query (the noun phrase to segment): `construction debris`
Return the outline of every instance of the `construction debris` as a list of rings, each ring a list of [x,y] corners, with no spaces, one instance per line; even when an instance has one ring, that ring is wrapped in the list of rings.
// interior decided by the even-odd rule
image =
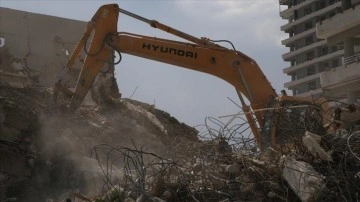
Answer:
[[[246,122],[239,123],[240,118],[235,118],[233,123],[224,123],[214,118],[207,118],[204,127],[197,130],[177,121],[167,113],[147,104],[127,99],[116,99],[104,106],[83,106],[75,114],[61,113],[62,107],[57,108],[51,107],[51,91],[47,89],[27,89],[17,90],[1,82],[0,94],[1,112],[1,135],[0,166],[1,194],[2,200],[31,201],[97,201],[258,201],[358,201],[360,192],[360,134],[355,123],[350,130],[340,128],[323,133],[316,132],[309,127],[302,137],[302,141],[294,140],[293,150],[286,152],[271,150],[264,155],[257,148],[251,136],[244,137],[247,132]]]
[[[331,152],[325,152],[324,150],[319,144],[321,140],[321,136],[314,134],[308,131],[307,130],[305,134],[303,137],[303,143],[312,155],[316,158],[318,157],[326,161],[332,161],[331,154]]]
[[[78,36],[86,25],[84,22],[62,19],[0,8],[2,16],[14,16],[6,19],[15,19],[17,26],[13,26],[14,21],[3,20],[1,24],[8,27],[0,39],[0,201],[37,201],[144,202],[207,201],[211,202],[264,201],[360,201],[360,152],[359,107],[338,102],[332,104],[337,107],[325,112],[317,105],[308,103],[294,106],[292,102],[279,102],[272,100],[272,106],[281,106],[282,114],[270,107],[266,109],[265,117],[271,113],[278,121],[275,140],[269,132],[256,140],[267,146],[259,148],[252,135],[258,131],[254,125],[251,133],[248,122],[238,114],[226,121],[207,117],[204,125],[196,129],[180,122],[169,114],[151,105],[128,99],[121,99],[114,75],[114,63],[106,63],[97,77],[82,106],[73,113],[68,112],[67,95],[57,96],[63,105],[53,103],[54,93],[52,88],[60,72],[67,73],[71,76],[64,82],[66,87],[72,88],[78,80],[84,58],[91,55],[85,47],[78,61],[70,71],[63,71],[67,60]],[[53,27],[47,30],[28,28],[39,21],[43,21],[42,27]],[[266,128],[273,130],[273,123],[267,122]],[[336,115],[332,117],[325,115],[332,112]],[[62,27],[71,27],[71,32]],[[257,113],[256,118],[264,118]],[[272,94],[274,89],[268,86]],[[330,124],[324,127],[324,121]]]
[[[302,201],[313,201],[316,197],[319,191],[323,185],[323,177],[318,173],[314,170],[312,166],[302,161],[296,161],[293,157],[288,156],[285,160],[284,167],[282,174],[283,177],[287,182],[291,188],[298,196]]]

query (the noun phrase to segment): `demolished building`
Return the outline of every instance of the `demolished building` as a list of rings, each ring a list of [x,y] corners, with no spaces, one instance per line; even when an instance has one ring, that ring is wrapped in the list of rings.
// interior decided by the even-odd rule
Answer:
[[[72,51],[79,41],[79,37],[84,31],[87,25],[87,22],[57,17],[5,8],[0,8],[0,75],[1,80],[8,82],[11,86],[20,88],[29,87],[53,87],[67,64],[67,61]],[[110,89],[116,92],[106,92],[109,94],[118,94],[118,90],[114,76],[114,66],[108,63],[104,65],[104,71],[97,78],[92,90],[93,94],[89,96],[88,102],[99,101],[99,89]],[[80,69],[79,64],[73,65],[73,78],[70,82],[70,86],[75,86]]]
[[[72,50],[77,43],[79,36],[86,27],[86,22],[84,22],[56,17],[21,11],[5,8],[0,8],[0,35],[2,43],[1,49],[1,70],[2,80],[6,81],[14,86],[23,87],[27,87],[33,85],[51,87],[54,83],[66,64],[67,59]]]

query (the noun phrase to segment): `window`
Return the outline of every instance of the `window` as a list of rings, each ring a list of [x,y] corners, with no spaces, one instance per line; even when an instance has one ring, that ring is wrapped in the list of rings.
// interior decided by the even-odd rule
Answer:
[[[297,80],[297,74],[295,73],[291,75],[292,79],[292,81],[293,81]]]
[[[298,14],[297,10],[294,10],[294,20],[297,20],[298,18]]]
[[[305,39],[306,46],[307,45],[309,45],[313,43],[313,37],[312,36]]]
[[[306,8],[304,10],[304,15],[308,15],[308,14],[312,13],[312,8],[310,7]]]
[[[316,22],[320,22],[320,23],[325,20],[326,20],[326,15],[323,15],[315,17],[316,21]]]
[[[296,50],[295,45],[291,45],[290,47],[290,51],[292,51]]]
[[[304,27],[305,25],[305,31],[311,29],[313,27],[312,22],[308,22],[306,23],[305,23]]]
[[[308,85],[308,90],[315,90],[316,88],[316,83],[314,80],[313,82],[309,82]]]
[[[322,55],[324,55],[328,54],[328,47],[323,47],[322,50]]]
[[[337,50],[337,46],[333,46],[331,47],[332,51],[332,52],[336,52]]]
[[[307,75],[309,76],[315,74],[315,68],[316,67],[312,66],[308,68],[307,69]]]
[[[289,37],[290,37],[294,36],[294,32],[295,31],[291,30],[289,32]]]
[[[297,95],[298,94],[298,90],[296,89],[297,88],[293,89],[293,95]]]
[[[329,5],[331,5],[335,3],[335,0],[329,0]]]
[[[329,69],[329,67],[328,62],[322,62],[321,64],[320,62],[320,67],[321,71],[328,71]]]
[[[312,50],[310,53],[309,51],[306,55],[307,62],[308,61],[314,59],[314,53]]]
[[[293,5],[297,5],[297,3],[298,5],[297,0],[293,0]]]
[[[325,8],[326,4],[325,5],[325,1],[321,1],[319,5],[320,10],[321,9]]]
[[[336,60],[333,60],[332,63],[332,68],[335,68],[339,66],[337,58]]]

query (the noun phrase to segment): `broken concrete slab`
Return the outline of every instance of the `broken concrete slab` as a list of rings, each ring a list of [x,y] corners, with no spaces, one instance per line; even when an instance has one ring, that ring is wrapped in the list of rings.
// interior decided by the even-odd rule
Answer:
[[[284,160],[284,168],[282,173],[282,177],[286,180],[291,188],[298,196],[303,202],[309,201],[313,201],[316,197],[318,193],[319,189],[320,189],[324,182],[324,177],[313,169],[311,165],[305,162],[295,160],[293,157],[289,156]]]
[[[312,155],[316,158],[319,158],[325,161],[332,161],[331,152],[332,151],[326,152],[320,145],[321,136],[315,134],[308,131],[306,131],[306,132],[302,139],[303,143],[307,148]]]

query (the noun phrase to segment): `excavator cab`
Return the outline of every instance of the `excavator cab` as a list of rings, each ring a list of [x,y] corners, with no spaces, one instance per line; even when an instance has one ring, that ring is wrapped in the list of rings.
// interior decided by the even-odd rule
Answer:
[[[261,129],[260,135],[262,144],[261,145],[263,149],[270,147],[283,151],[289,151],[294,148],[295,143],[301,140],[306,131],[318,134],[323,134],[327,131],[324,126],[331,122],[331,114],[327,104],[328,104],[327,100],[322,98],[312,99],[304,97],[281,96],[269,104],[268,109],[264,114],[264,125]]]

